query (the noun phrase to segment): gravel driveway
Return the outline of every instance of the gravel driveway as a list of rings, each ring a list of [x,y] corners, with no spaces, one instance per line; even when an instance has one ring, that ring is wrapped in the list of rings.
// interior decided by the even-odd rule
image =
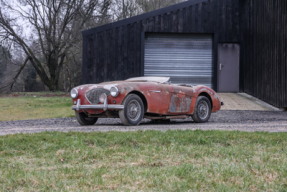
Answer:
[[[97,123],[93,126],[80,126],[75,118],[46,119],[38,120],[29,120],[0,122],[0,135],[3,135],[19,133],[32,133],[48,131],[61,131],[65,132],[70,131],[83,131],[87,132],[96,131],[126,131],[149,130],[158,130],[162,131],[171,130],[184,130],[188,129],[193,130],[199,129],[204,130],[229,130],[252,131],[284,132],[287,132],[287,112],[281,111],[233,111],[223,110],[216,113],[213,113],[208,123],[199,124],[193,123],[192,119],[190,118],[183,120],[173,120],[168,123],[158,123],[145,119],[142,122],[139,126],[122,126],[120,119],[99,119]]]

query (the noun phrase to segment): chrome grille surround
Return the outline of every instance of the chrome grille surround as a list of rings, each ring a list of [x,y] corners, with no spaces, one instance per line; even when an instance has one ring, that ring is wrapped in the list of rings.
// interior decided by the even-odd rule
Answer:
[[[101,103],[99,102],[99,98],[102,93],[105,93],[107,96],[110,95],[110,91],[106,89],[102,88],[96,88],[94,89],[93,89],[89,91],[85,94],[86,99],[92,104],[97,104]]]

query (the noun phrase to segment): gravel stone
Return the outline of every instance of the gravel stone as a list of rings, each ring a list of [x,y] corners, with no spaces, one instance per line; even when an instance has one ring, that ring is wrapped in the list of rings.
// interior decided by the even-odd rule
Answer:
[[[60,131],[64,132],[73,131],[82,131],[86,132],[99,131],[120,131],[157,130],[161,131],[174,130],[195,130],[199,129],[204,130],[226,130],[233,131],[237,130],[242,131],[247,131],[251,132],[256,131],[279,132],[287,132],[287,111],[234,111],[224,110],[211,114],[210,120],[206,123],[198,124],[193,122],[191,118],[189,118],[182,120],[171,120],[171,122],[158,123],[144,118],[139,126],[123,126],[119,118],[114,119],[110,118],[104,119],[100,118],[96,124],[92,126],[83,126],[79,125],[75,118],[66,118],[48,119],[32,120],[8,121],[0,122],[0,135],[14,134],[19,133],[32,133],[50,131]]]

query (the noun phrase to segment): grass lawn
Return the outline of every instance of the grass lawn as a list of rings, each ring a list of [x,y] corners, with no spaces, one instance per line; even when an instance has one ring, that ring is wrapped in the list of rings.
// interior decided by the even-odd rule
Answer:
[[[256,133],[217,131],[169,131],[165,132],[153,131],[137,132],[95,132],[91,133],[71,132],[67,133],[55,132],[49,132],[33,134],[21,134],[0,136],[0,191],[6,191],[101,191],[198,191],[287,191],[287,133],[272,133],[254,132]]]
[[[15,93],[11,95],[1,95],[0,100],[0,108],[1,106],[0,115],[0,121],[26,120],[27,119],[36,119],[57,118],[70,117],[75,115],[73,110],[71,110],[72,103],[72,99],[68,95],[61,92],[51,93],[45,93],[41,92],[39,93]]]

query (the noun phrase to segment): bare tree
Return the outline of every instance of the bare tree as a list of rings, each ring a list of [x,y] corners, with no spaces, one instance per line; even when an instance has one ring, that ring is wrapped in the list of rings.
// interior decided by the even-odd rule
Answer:
[[[115,21],[128,18],[139,14],[142,13],[136,1],[137,0],[116,0],[112,1],[114,2],[112,9],[113,16]]]
[[[7,66],[9,62],[10,64],[11,59],[11,55],[8,49],[7,48],[0,45],[0,88],[1,90],[2,86],[6,86],[4,85],[5,83],[5,73],[7,70]]]
[[[113,0],[112,12],[113,16],[113,20],[117,21],[118,20],[124,19],[137,15],[148,12],[165,7],[171,5],[185,1],[186,0]]]
[[[27,56],[24,63],[21,67],[14,79],[14,82],[25,66],[28,61],[30,62],[45,85],[52,91],[58,90],[60,73],[68,54],[71,54],[72,48],[73,46],[81,41],[80,31],[90,27],[91,21],[100,24],[104,23],[108,16],[108,12],[111,2],[110,0],[24,0],[17,0],[13,1],[5,0],[0,0],[0,41],[11,41],[19,45]],[[24,27],[29,27],[28,31],[33,33],[33,38],[26,38]]]
[[[178,3],[185,1],[187,0],[136,0],[143,13],[148,12],[165,7]]]

